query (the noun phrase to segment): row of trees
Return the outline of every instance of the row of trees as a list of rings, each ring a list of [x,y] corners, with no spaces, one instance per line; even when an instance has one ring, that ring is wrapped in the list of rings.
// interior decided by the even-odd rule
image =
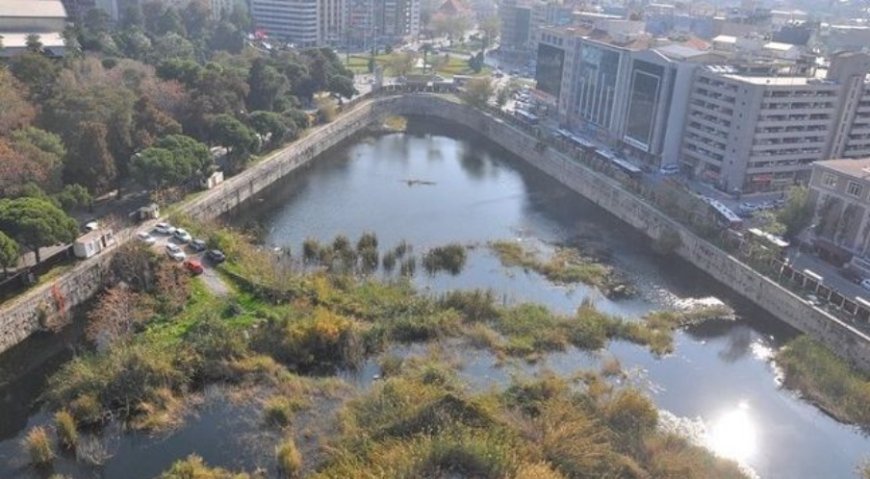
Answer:
[[[47,57],[35,37],[26,52],[0,64],[0,197],[11,202],[5,208],[24,207],[23,200],[38,222],[75,226],[68,214],[91,205],[94,197],[139,184],[152,190],[184,186],[215,168],[209,147],[220,146],[227,152],[224,167],[230,173],[241,170],[253,153],[294,139],[310,122],[304,108],[311,105],[317,93],[325,91],[338,98],[354,96],[353,76],[330,49],[263,52],[245,44],[251,21],[238,9],[214,21],[207,0],[192,0],[181,10],[163,1],[129,2],[118,23],[113,24],[102,10],[93,10],[65,33],[69,55],[61,59]],[[27,233],[28,227],[6,219],[0,221],[0,250],[4,253],[71,241],[76,229],[60,232],[39,226],[39,234]]]

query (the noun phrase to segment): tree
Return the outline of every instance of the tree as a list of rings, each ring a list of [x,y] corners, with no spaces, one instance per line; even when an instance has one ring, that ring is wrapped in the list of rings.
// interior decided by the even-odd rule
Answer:
[[[484,54],[482,50],[475,55],[469,59],[468,64],[471,69],[476,73],[479,73],[482,69],[484,65]]]
[[[28,34],[26,38],[26,47],[27,51],[34,53],[41,53],[43,50],[43,45],[40,35],[36,34]]]
[[[24,52],[26,53],[13,57],[9,62],[9,69],[13,75],[27,87],[31,101],[38,103],[49,96],[53,85],[59,72],[58,65],[50,59],[41,54],[32,52]]]
[[[754,213],[753,218],[754,222],[759,229],[770,234],[780,236],[786,232],[786,226],[778,221],[776,214],[769,210],[765,210]]]
[[[0,230],[11,236],[21,246],[34,252],[38,263],[40,261],[39,248],[59,244],[71,243],[77,235],[77,225],[75,221],[55,205],[45,199],[29,197],[0,200]]]
[[[0,232],[0,266],[2,266],[5,278],[8,269],[17,265],[20,254],[20,249],[18,243],[1,231]]]
[[[115,161],[108,148],[106,126],[102,123],[88,121],[80,124],[78,129],[79,139],[74,148],[75,153],[70,156],[66,168],[65,175],[68,183],[77,183],[87,187],[89,191],[96,193],[106,192],[116,179],[117,171]]]
[[[207,146],[189,137],[182,135],[170,135],[159,140],[152,146],[135,155],[131,162],[131,172],[134,178],[141,184],[151,188],[158,188],[173,185],[178,185],[196,176],[205,174],[212,163],[212,158]]]
[[[150,58],[150,63],[157,63],[162,60],[175,58],[192,60],[195,56],[195,47],[191,42],[178,33],[169,33],[159,36],[154,43]]]
[[[257,58],[253,62],[248,75],[248,84],[250,88],[247,98],[247,105],[252,110],[264,110],[271,111],[276,99],[287,91],[289,87],[287,78],[272,66],[267,64],[266,60],[262,58]]]
[[[279,145],[287,139],[291,139],[295,138],[297,131],[297,125],[291,120],[289,120],[277,113],[266,111],[256,111],[250,114],[249,120],[250,126],[259,134],[264,137],[269,137],[269,143],[273,145]]]
[[[220,21],[214,29],[208,42],[210,49],[214,51],[227,51],[231,53],[238,53],[242,51],[245,43],[244,32],[228,21]]]
[[[258,140],[254,131],[249,128],[232,116],[225,114],[215,116],[210,123],[210,138],[216,143],[229,149],[228,157],[232,162],[232,167],[236,169],[240,168],[247,160],[252,152],[256,149]]]
[[[386,64],[387,69],[391,71],[393,75],[400,76],[404,76],[412,70],[416,62],[416,56],[411,52],[399,52],[391,55]]]
[[[328,80],[327,90],[342,97],[350,99],[356,94],[358,93],[354,85],[353,79],[342,75],[331,75]]]
[[[467,103],[476,107],[484,107],[493,93],[493,85],[490,77],[482,77],[480,78],[473,78],[467,83],[465,89],[460,96]]]
[[[810,198],[809,189],[805,186],[792,186],[786,192],[786,201],[784,206],[777,214],[777,220],[786,227],[785,235],[790,238],[795,237],[810,225],[814,215],[813,204]]]
[[[420,47],[419,51],[423,53],[423,68],[425,73],[428,66],[428,55],[434,52],[434,47],[429,43],[425,43]]]
[[[170,135],[180,134],[182,130],[181,125],[169,115],[157,108],[153,101],[147,96],[143,95],[136,103],[134,107],[132,140],[134,148],[137,150],[151,146],[157,138]]]
[[[61,191],[52,197],[60,204],[64,211],[68,212],[78,208],[91,208],[93,204],[93,197],[84,186],[76,184],[65,185]]]
[[[8,140],[0,139],[0,194],[9,195],[15,195],[26,183],[34,184],[44,191],[54,192],[60,189],[63,162],[66,152],[61,141],[58,136],[32,126],[13,131]]]
[[[36,110],[26,99],[27,94],[26,87],[18,80],[4,69],[0,69],[0,135],[4,135],[15,129],[21,128],[30,124],[36,116]]]
[[[510,95],[510,89],[506,87],[503,87],[498,90],[496,97],[496,105],[500,108],[504,107],[509,99]]]

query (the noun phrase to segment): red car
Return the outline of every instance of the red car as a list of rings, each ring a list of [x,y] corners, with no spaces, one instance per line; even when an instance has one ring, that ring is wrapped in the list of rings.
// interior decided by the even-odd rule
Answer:
[[[202,274],[204,270],[202,265],[199,261],[191,259],[192,260],[186,260],[183,264],[185,268],[193,274],[196,275]]]

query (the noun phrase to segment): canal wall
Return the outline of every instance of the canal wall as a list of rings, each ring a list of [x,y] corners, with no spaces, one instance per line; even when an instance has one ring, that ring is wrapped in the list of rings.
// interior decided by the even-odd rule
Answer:
[[[870,338],[854,328],[821,309],[814,307],[797,295],[749,267],[725,251],[710,243],[641,198],[623,188],[620,183],[571,159],[552,148],[543,148],[537,139],[501,119],[462,104],[442,98],[407,97],[391,112],[395,114],[426,115],[460,124],[501,146],[655,240],[661,238],[663,234],[679,234],[681,244],[674,252],[744,297],[752,301],[779,319],[823,342],[831,349],[861,369],[870,372]]]
[[[837,353],[862,369],[870,372],[870,338],[822,310],[812,306],[795,294],[753,270],[726,252],[714,246],[639,197],[626,190],[615,180],[573,161],[554,149],[542,147],[538,140],[504,120],[459,103],[452,98],[426,94],[406,95],[361,100],[350,107],[334,122],[317,128],[291,145],[272,154],[242,173],[180,205],[176,210],[195,218],[214,218],[228,212],[284,176],[305,165],[325,151],[390,115],[428,115],[463,126],[508,150],[655,240],[666,234],[678,234],[681,241],[675,253],[788,324],[820,340]],[[112,249],[96,257],[79,263],[71,270],[49,284],[39,286],[0,307],[0,353],[37,331],[49,329],[62,322],[69,309],[93,296],[105,285]],[[132,227],[116,235],[120,243],[133,236]]]

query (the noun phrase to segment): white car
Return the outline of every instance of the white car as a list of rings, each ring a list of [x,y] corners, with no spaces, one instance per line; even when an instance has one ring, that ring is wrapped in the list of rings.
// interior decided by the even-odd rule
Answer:
[[[164,222],[158,222],[154,227],[154,231],[160,234],[167,235],[173,235],[176,229],[171,224]]]
[[[862,287],[868,290],[870,290],[870,278],[866,278],[868,279],[863,279],[860,284]]]
[[[169,257],[174,260],[180,262],[186,260],[186,255],[182,249],[177,245],[170,243],[166,245],[166,252]]]
[[[174,238],[178,241],[182,243],[188,243],[192,240],[192,236],[185,230],[181,228],[177,228],[172,234]]]
[[[137,239],[145,243],[146,244],[151,245],[155,244],[156,240],[149,232],[145,231],[141,231],[136,234]]]

